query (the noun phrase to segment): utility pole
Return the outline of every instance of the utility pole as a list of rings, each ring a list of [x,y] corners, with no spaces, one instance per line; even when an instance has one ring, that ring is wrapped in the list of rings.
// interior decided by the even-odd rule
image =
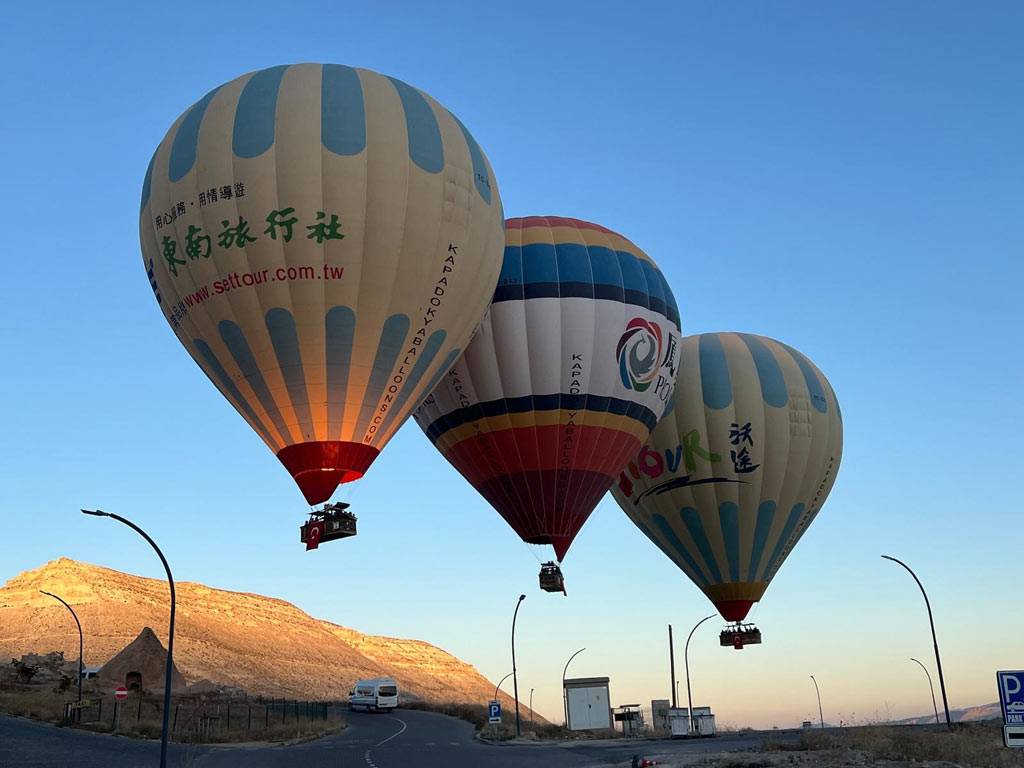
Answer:
[[[672,703],[672,708],[677,708],[677,683],[675,675],[674,658],[674,651],[672,625],[668,624],[669,647],[670,655],[670,683]]]

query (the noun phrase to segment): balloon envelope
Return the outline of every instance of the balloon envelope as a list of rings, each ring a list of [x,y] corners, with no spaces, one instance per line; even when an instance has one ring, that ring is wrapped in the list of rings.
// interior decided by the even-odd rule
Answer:
[[[679,316],[670,288],[651,259],[627,239],[599,225],[567,218],[534,217],[507,220],[504,262],[490,311],[462,357],[415,414],[416,421],[445,458],[485,497],[524,541],[536,544],[552,544],[560,561],[592,510],[628,460],[638,450],[665,409],[673,389],[678,358]]]
[[[155,152],[144,180],[139,231],[144,263],[157,302],[174,331],[194,360],[288,469],[311,505],[328,499],[338,484],[360,478],[391,436],[458,357],[486,309],[500,267],[503,244],[502,211],[493,173],[480,148],[461,122],[429,96],[397,80],[365,70],[330,64],[299,64],[253,72],[214,89],[177,119]]]
[[[741,621],[763,594],[778,569],[820,509],[834,483],[842,453],[842,422],[838,403],[828,380],[805,356],[793,348],[765,337],[738,333],[708,333],[682,339],[681,360],[673,408],[658,425],[645,446],[624,469],[612,493],[631,520],[706,593],[727,621]]]

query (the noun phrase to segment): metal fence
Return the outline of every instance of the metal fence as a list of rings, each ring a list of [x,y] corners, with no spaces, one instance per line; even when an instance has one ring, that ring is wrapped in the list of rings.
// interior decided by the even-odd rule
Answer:
[[[254,699],[198,696],[179,696],[171,702],[171,738],[180,741],[236,740],[240,737],[253,737],[318,725],[341,716],[342,706],[332,702],[258,698]],[[64,704],[64,724],[77,724],[114,732],[160,732],[163,704],[162,697],[133,694],[121,701],[111,696],[86,697],[81,703],[70,701]]]

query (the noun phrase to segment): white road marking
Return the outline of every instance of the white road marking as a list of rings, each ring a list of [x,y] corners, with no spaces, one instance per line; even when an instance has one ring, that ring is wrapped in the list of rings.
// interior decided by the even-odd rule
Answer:
[[[379,747],[391,740],[401,735],[407,728],[407,724],[399,718],[388,716],[391,719],[396,721],[401,724],[401,729],[395,733],[374,745],[374,748]]]
[[[395,733],[379,742],[368,749],[364,754],[364,760],[370,768],[377,768],[371,756],[371,750],[378,747],[399,736],[407,729],[407,724],[399,718],[391,717],[388,718],[398,722],[402,727]]]

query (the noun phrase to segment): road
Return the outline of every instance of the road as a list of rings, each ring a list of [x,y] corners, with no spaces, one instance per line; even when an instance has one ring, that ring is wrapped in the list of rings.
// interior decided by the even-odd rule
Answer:
[[[194,747],[170,744],[168,765],[174,768],[342,768],[515,768],[526,766],[541,768],[595,768],[627,762],[633,754],[671,754],[721,752],[756,748],[767,734],[735,734],[707,740],[650,742],[619,740],[514,746],[492,746],[476,741],[470,724],[434,713],[400,710],[391,715],[347,713],[348,728],[340,734],[293,746]],[[78,768],[152,768],[158,764],[159,744],[68,729],[0,715],[0,768],[54,768],[72,763]],[[787,738],[786,732],[773,732],[772,738]]]

